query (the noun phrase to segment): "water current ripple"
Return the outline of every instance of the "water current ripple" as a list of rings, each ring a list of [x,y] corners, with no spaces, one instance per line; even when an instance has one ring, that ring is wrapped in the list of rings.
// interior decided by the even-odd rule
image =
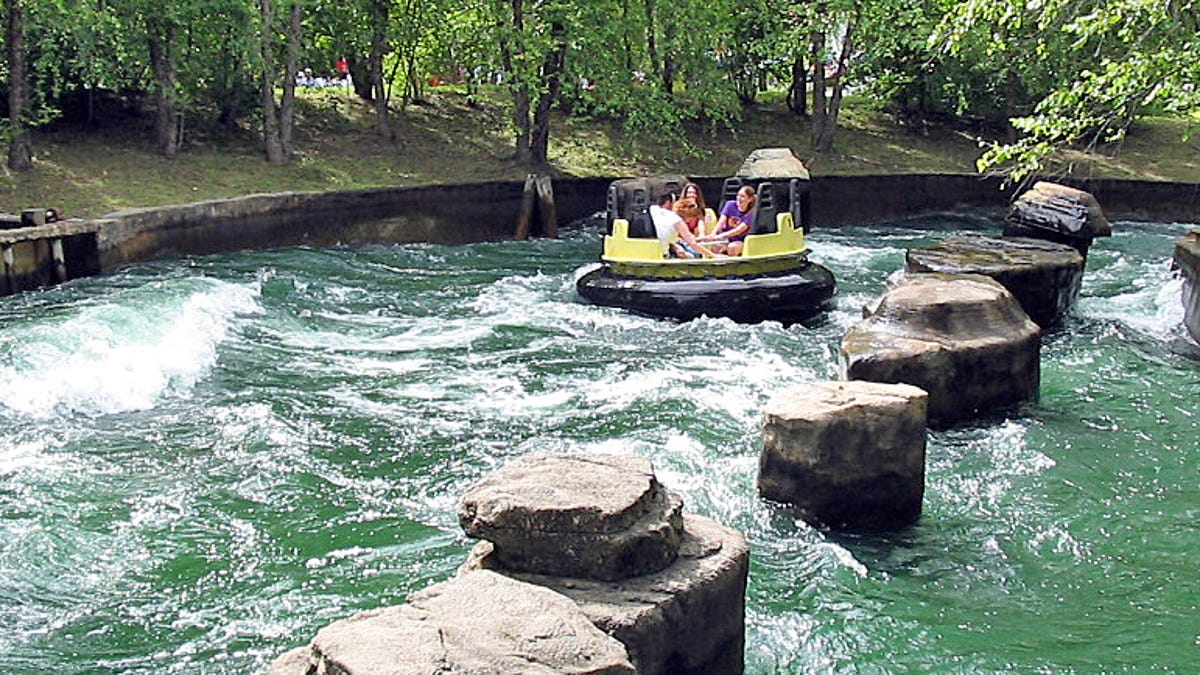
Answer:
[[[686,507],[744,531],[752,547],[747,609],[748,673],[1191,670],[1200,650],[1200,586],[1193,568],[1198,555],[1200,352],[1182,335],[1178,279],[1166,265],[1182,224],[1116,223],[1115,236],[1092,247],[1080,305],[1063,329],[1044,336],[1040,401],[929,437],[925,510],[915,527],[872,537],[818,531],[755,494],[761,410],[772,394],[837,375],[837,342],[903,261],[904,251],[964,229],[996,230],[986,218],[939,217],[811,233],[812,258],[832,269],[840,282],[836,309],[812,326],[742,325],[706,318],[680,325],[577,303],[573,271],[596,256],[597,231],[572,230],[556,241],[281,250],[159,261],[0,302],[0,561],[0,672],[257,672],[321,627],[356,610],[401,602],[407,593],[452,575],[471,544],[457,527],[456,502],[466,486],[515,456],[530,452],[633,452],[653,459],[660,480],[683,496]]]

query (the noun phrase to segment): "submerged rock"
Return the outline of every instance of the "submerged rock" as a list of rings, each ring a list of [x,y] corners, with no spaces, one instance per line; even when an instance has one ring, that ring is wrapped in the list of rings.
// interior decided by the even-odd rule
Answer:
[[[929,392],[928,423],[932,426],[946,426],[1022,402],[1037,400],[1040,383],[1040,330],[1003,286],[989,278],[977,275],[909,274],[902,282],[886,291],[877,308],[848,332],[842,340],[840,354],[847,379],[910,384]]]
[[[951,236],[932,247],[911,249],[906,253],[906,271],[919,273],[928,272],[947,274],[980,274],[998,281],[1012,294],[1030,318],[1043,328],[1057,325],[1074,305],[1081,287],[1085,264],[1085,258],[1073,247],[1044,240],[1021,237],[1000,238],[975,235]]]
[[[927,393],[914,385],[851,381],[814,383],[775,395],[764,410],[763,451],[760,457],[758,485],[762,497],[795,505],[805,519],[813,523],[852,529],[882,529],[906,526],[919,518],[924,489]]]

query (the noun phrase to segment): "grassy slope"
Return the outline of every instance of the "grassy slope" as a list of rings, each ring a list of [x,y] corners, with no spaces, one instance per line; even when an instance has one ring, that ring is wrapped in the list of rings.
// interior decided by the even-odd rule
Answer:
[[[504,113],[497,107],[470,108],[459,94],[444,90],[433,96],[430,105],[411,106],[396,115],[397,142],[381,142],[373,133],[369,106],[334,90],[307,92],[297,120],[297,160],[283,168],[266,165],[253,131],[188,130],[185,152],[171,161],[154,154],[147,122],[137,119],[86,133],[64,128],[35,135],[36,168],[28,173],[0,176],[0,213],[38,206],[58,206],[71,216],[97,216],[123,208],[185,202],[262,192],[319,190],[522,178],[527,170],[510,161],[511,141],[504,132]],[[599,121],[559,120],[550,138],[553,170],[562,175],[631,175],[667,171],[696,175],[726,175],[737,169],[747,152],[757,147],[790,146],[816,174],[923,172],[973,173],[980,142],[967,134],[942,128],[920,136],[894,125],[889,118],[850,102],[842,117],[835,154],[815,155],[808,151],[808,124],[776,103],[750,107],[738,128],[692,138],[700,152],[689,154],[672,147],[642,147],[639,162],[629,161],[619,129]],[[1070,156],[1076,174],[1200,182],[1200,140],[1181,140],[1189,122],[1157,118],[1137,127],[1121,147],[1107,149],[1104,154]]]

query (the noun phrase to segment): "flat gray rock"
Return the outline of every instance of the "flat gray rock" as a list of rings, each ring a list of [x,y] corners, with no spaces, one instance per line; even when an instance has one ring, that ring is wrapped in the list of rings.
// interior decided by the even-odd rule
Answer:
[[[773,397],[763,411],[763,444],[758,481],[761,496],[794,505],[806,520],[834,527],[860,529],[883,529],[906,526],[919,518],[924,490],[927,392],[911,385],[858,381],[815,382],[784,391]]]
[[[656,481],[650,461],[632,455],[537,455],[521,456],[467,489],[459,506],[459,521],[467,535],[494,543],[497,563],[506,570],[609,580],[620,579],[655,572],[674,562],[682,530],[682,501]]]
[[[1004,236],[1033,237],[1071,245],[1084,255],[1094,238],[1111,236],[1112,226],[1105,216],[1097,200],[1091,193],[1052,182],[1040,181],[1014,201],[1006,217]]]
[[[945,239],[932,247],[909,249],[906,255],[906,271],[915,273],[978,274],[994,279],[1010,292],[1029,316],[1040,326],[1044,328],[1058,324],[1074,305],[1081,288],[1086,258],[1073,247],[1041,239],[1021,237],[992,237],[977,235],[956,235]]]
[[[625,644],[640,675],[674,675],[678,673],[724,675],[743,672],[744,652],[745,597],[750,549],[741,533],[699,515],[684,514],[684,534],[677,561],[666,569],[639,577],[610,582],[559,576],[503,572],[513,577],[557,591],[577,602],[585,614],[599,627]],[[462,569],[466,571],[494,566],[492,545],[484,541],[476,546]]]
[[[1184,317],[1185,327],[1193,340],[1200,344],[1200,229],[1193,229],[1176,241],[1173,257],[1173,263],[1180,271],[1183,277],[1182,300],[1185,312]]]
[[[599,675],[631,674],[635,671],[622,644],[597,628],[573,601],[553,591],[487,571],[461,575],[413,594],[407,604],[362,612],[321,629],[311,643],[307,658],[295,650],[284,655],[271,672],[280,675],[312,672],[342,675],[435,675],[443,673],[469,673],[483,675],[508,675],[513,673]],[[289,663],[310,664],[311,671],[280,669]]]
[[[810,180],[809,172],[800,159],[788,148],[760,148],[751,152],[744,161],[736,175],[742,178],[755,181],[798,178],[804,180]]]

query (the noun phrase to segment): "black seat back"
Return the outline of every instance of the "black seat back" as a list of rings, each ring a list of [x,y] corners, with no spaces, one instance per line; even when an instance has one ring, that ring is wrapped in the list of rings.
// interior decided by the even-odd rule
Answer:
[[[653,222],[649,215],[650,197],[648,188],[638,187],[631,190],[625,218],[629,221],[628,235],[633,238],[655,238],[656,234]]]
[[[725,203],[732,200],[735,200],[738,192],[745,183],[741,177],[733,176],[735,177],[726,178],[723,183],[721,200],[718,206],[718,211],[724,208]]]
[[[789,203],[788,210],[792,213],[794,225],[807,233],[811,225],[809,181],[794,178],[790,180],[789,191]]]
[[[777,232],[777,220],[778,206],[774,185],[768,181],[759,184],[757,191],[757,198],[755,210],[755,218],[750,230],[750,234],[764,234]]]
[[[619,218],[629,221],[629,236],[640,238],[656,238],[656,233],[648,209],[651,204],[659,203],[667,195],[679,195],[687,178],[676,175],[666,175],[617,180],[610,183],[606,196],[606,232],[611,235],[613,221]]]

